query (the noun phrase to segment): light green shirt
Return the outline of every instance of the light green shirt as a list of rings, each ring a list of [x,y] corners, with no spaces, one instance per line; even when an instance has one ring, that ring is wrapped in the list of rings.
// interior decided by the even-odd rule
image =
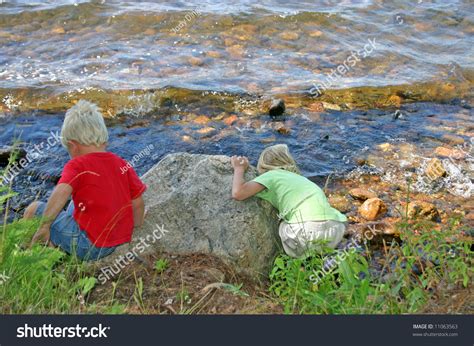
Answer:
[[[310,221],[320,221],[333,220],[343,222],[347,221],[347,217],[337,210],[331,207],[322,189],[308,179],[298,174],[281,169],[275,169],[267,172],[252,180],[262,185],[267,188],[256,194],[256,196],[269,202],[279,211],[279,217],[289,223],[296,223]]]

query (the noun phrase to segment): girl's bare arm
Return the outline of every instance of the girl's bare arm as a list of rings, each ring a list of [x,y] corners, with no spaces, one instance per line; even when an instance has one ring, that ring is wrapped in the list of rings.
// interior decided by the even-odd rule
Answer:
[[[258,183],[250,181],[245,183],[244,174],[249,165],[247,157],[235,156],[231,157],[231,162],[234,169],[233,183],[232,188],[232,197],[237,200],[244,200],[252,196],[265,189],[265,187]]]

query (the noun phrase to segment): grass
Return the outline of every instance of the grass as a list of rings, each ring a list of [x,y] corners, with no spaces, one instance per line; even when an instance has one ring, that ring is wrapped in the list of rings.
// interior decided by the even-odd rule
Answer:
[[[390,245],[384,244],[384,255],[378,259],[383,268],[376,272],[369,270],[369,264],[373,259],[366,243],[366,251],[349,251],[336,267],[317,282],[311,276],[321,268],[328,255],[335,254],[333,249],[323,254],[313,254],[305,259],[296,259],[280,254],[275,260],[269,277],[270,283],[269,290],[272,296],[266,299],[276,300],[288,314],[362,314],[383,313],[398,314],[420,312],[436,291],[452,287],[470,287],[473,272],[472,240],[454,240],[459,233],[459,222],[453,219],[443,231],[432,229],[432,224],[414,223],[407,221],[398,225],[401,236],[400,241],[393,241]],[[20,220],[7,224],[7,216],[1,229],[0,242],[0,314],[98,313],[121,314],[126,312],[130,304],[135,304],[138,313],[147,313],[146,290],[142,277],[134,276],[135,285],[129,304],[122,304],[115,296],[121,282],[119,277],[111,284],[112,290],[107,297],[99,302],[89,302],[90,295],[97,286],[94,270],[74,257],[55,249],[38,245],[29,248],[28,243],[39,225],[39,220]],[[211,295],[211,289],[194,302],[182,280],[182,284],[175,298],[179,305],[179,313],[194,313],[204,306]],[[154,264],[154,276],[160,276],[169,269],[170,263],[165,259],[158,259]],[[249,297],[240,285],[220,284],[224,290],[241,297]],[[0,206],[7,205],[9,200],[14,194],[9,187],[0,187]]]
[[[430,225],[405,223],[399,225],[401,236],[400,242],[392,242],[390,246],[386,246],[384,255],[381,259],[383,269],[374,273],[369,270],[370,252],[348,251],[345,257],[334,270],[327,273],[317,283],[311,275],[322,267],[325,259],[330,254],[329,250],[325,255],[315,254],[304,259],[296,259],[283,255],[277,257],[270,275],[271,283],[270,290],[276,295],[288,314],[377,314],[381,313],[392,314],[417,313],[426,305],[436,291],[452,287],[469,287],[473,273],[472,264],[473,260],[471,248],[472,242],[467,240],[449,241],[452,236],[459,235],[459,230],[453,227],[440,231],[430,229]],[[412,231],[425,228],[420,236]]]

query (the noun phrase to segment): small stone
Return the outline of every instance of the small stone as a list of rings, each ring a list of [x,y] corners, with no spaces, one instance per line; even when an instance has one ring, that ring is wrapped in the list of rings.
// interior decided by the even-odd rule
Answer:
[[[226,125],[230,126],[239,119],[238,118],[236,115],[232,115],[228,117],[223,120],[223,121]]]
[[[356,157],[354,160],[356,164],[356,165],[361,166],[362,166],[366,164],[367,164],[367,159],[364,157]]]
[[[279,36],[281,39],[289,41],[297,40],[299,37],[299,35],[295,32],[282,32]]]
[[[197,129],[197,133],[198,133],[204,137],[208,137],[216,133],[216,129],[212,127],[205,127],[198,130]]]
[[[208,123],[210,120],[207,116],[203,115],[197,117],[192,121],[194,122],[198,124],[199,124],[203,125]]]
[[[377,196],[374,192],[373,192],[363,188],[354,188],[349,191],[349,196],[350,194],[353,198],[361,200],[365,200],[378,197]]]
[[[182,141],[187,142],[191,142],[193,140],[192,137],[191,137],[187,135],[183,135],[182,137]]]
[[[205,54],[209,57],[214,58],[221,58],[222,56],[222,54],[220,52],[216,51],[209,51]]]
[[[197,57],[190,57],[188,60],[189,63],[194,66],[202,66],[204,63],[205,62],[201,59]]]
[[[388,100],[388,104],[391,105],[398,107],[400,107],[402,100],[402,98],[400,96],[396,95],[391,95]]]
[[[323,32],[318,30],[314,31],[313,31],[309,33],[309,36],[312,37],[319,37],[323,35]]]
[[[281,134],[286,135],[290,134],[291,130],[287,127],[283,125],[276,127],[277,132]]]
[[[361,216],[365,218],[366,220],[373,221],[387,212],[387,208],[385,204],[381,199],[377,198],[370,198],[365,201],[359,208],[359,212]]]
[[[438,179],[447,175],[447,173],[442,163],[439,159],[435,158],[433,158],[428,164],[425,170],[425,174],[427,175],[429,179],[433,180],[433,181]]]
[[[450,134],[444,134],[442,137],[443,140],[449,143],[454,144],[462,144],[464,143],[464,139],[461,137],[456,135]]]
[[[420,201],[413,201],[409,202],[405,209],[403,208],[401,209],[407,211],[407,217],[410,219],[422,219],[432,221],[438,221],[440,217],[439,213],[436,207],[432,204],[428,202]]]
[[[341,109],[341,107],[339,105],[325,102],[321,102],[325,110],[329,110],[340,111]]]
[[[227,48],[226,50],[232,57],[237,58],[242,58],[245,53],[245,51],[242,45],[232,45],[232,46]]]
[[[62,27],[56,27],[52,29],[51,32],[51,33],[56,34],[65,34],[65,29]]]
[[[272,100],[269,110],[269,115],[272,116],[277,116],[282,115],[285,111],[286,107],[283,99],[276,99]]]
[[[311,103],[308,107],[308,109],[312,112],[324,112],[324,107],[322,103],[323,102],[314,102],[316,103]]]

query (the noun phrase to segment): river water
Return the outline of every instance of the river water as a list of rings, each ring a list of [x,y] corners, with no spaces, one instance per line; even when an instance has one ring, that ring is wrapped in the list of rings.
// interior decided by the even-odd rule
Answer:
[[[109,149],[129,160],[153,144],[153,149],[134,164],[138,172],[143,173],[169,152],[184,151],[196,153],[248,155],[254,164],[260,151],[269,144],[283,142],[289,145],[305,175],[321,179],[331,174],[346,174],[357,168],[358,157],[367,156],[379,143],[413,142],[426,155],[436,147],[449,144],[444,136],[449,133],[468,143],[473,133],[472,110],[474,70],[474,6],[472,1],[363,1],[245,1],[57,1],[4,1],[0,3],[0,123],[2,127],[0,145],[10,145],[17,138],[26,149],[43,142],[60,128],[65,110],[81,97],[96,102],[104,109],[111,135]],[[54,145],[22,171],[13,182],[13,188],[20,193],[12,202],[12,211],[18,211],[35,197],[48,194],[68,157],[61,145]],[[270,118],[261,107],[271,97],[282,97],[287,103],[287,114],[277,119]]]

